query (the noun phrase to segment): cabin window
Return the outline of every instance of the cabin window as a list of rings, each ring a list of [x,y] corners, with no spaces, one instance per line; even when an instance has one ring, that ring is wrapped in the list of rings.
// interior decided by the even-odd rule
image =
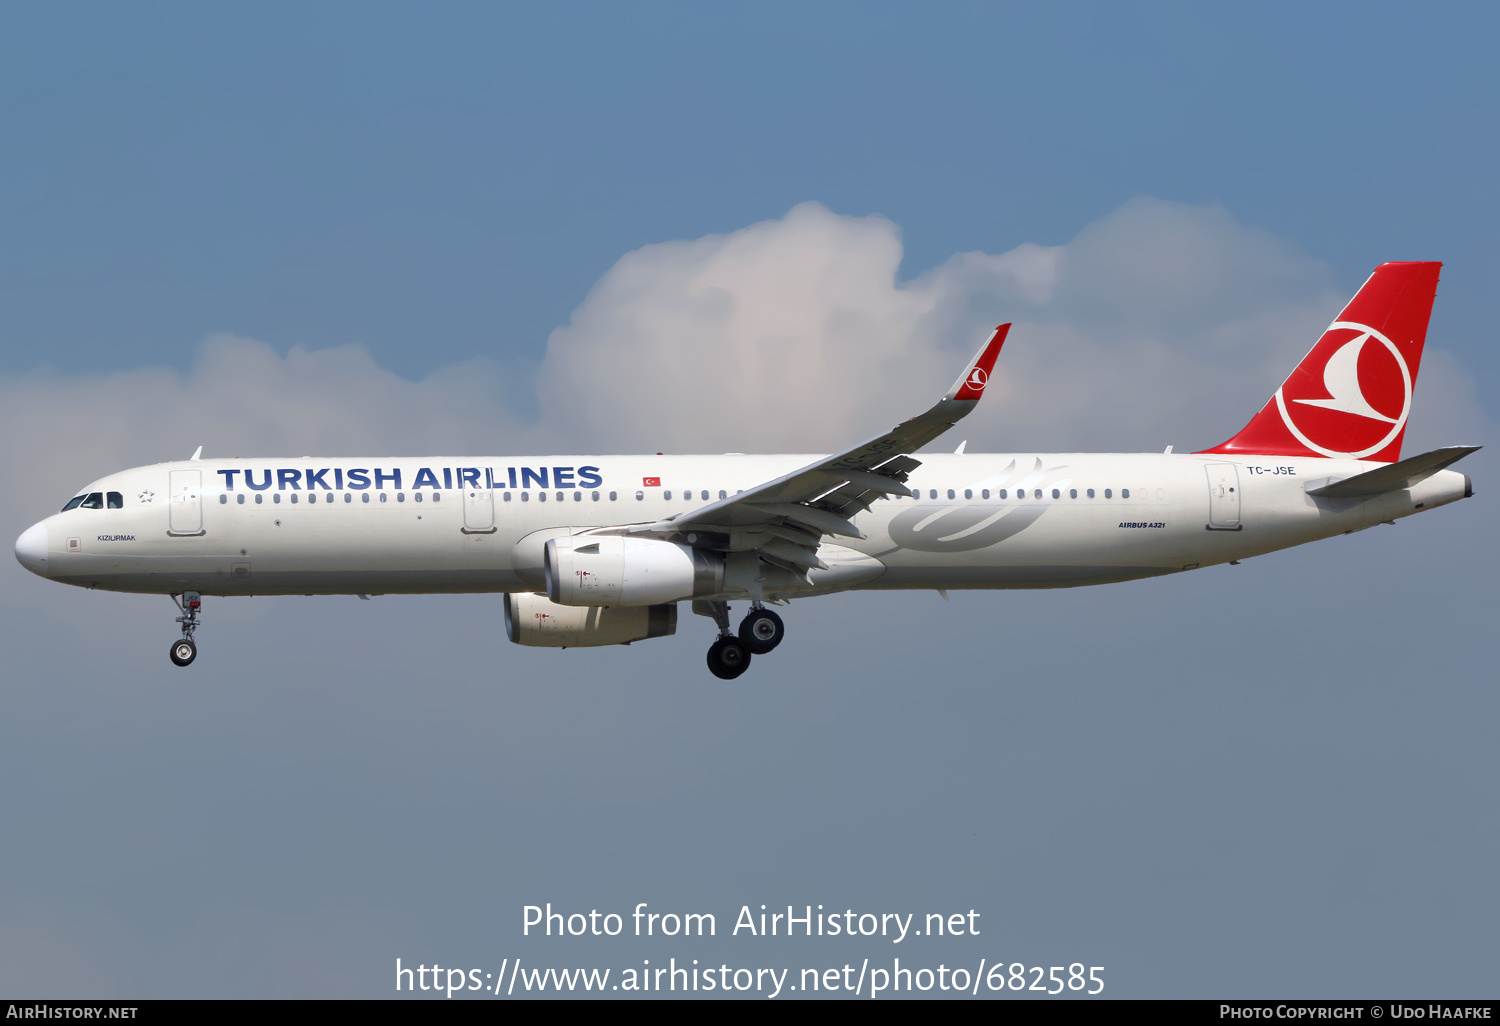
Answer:
[[[119,509],[123,508],[123,497],[121,493],[112,491],[107,493],[107,508],[114,509]]]
[[[512,493],[508,491],[503,493],[503,501],[508,502],[512,501]]]
[[[1051,491],[1051,495],[1054,500],[1060,498],[1060,490],[1054,487]]]
[[[1112,498],[1112,489],[1106,488],[1104,491],[1104,497],[1107,499]]]
[[[1126,499],[1130,498],[1130,489],[1126,488],[1122,489],[1121,494],[1122,498]]]
[[[600,493],[597,491],[593,491],[591,494],[592,501],[596,502],[600,500]]]
[[[529,492],[523,490],[520,494],[520,501],[525,502],[529,502]]]
[[[543,502],[547,501],[547,493],[543,491],[539,491],[538,496],[539,501]]]
[[[387,494],[382,491],[379,495],[379,501],[383,503],[387,501]]]
[[[582,501],[582,493],[579,491],[575,491],[573,494],[574,500],[575,502]]]
[[[609,500],[613,502],[613,501],[617,501],[617,492],[612,490],[609,494]]]
[[[242,492],[236,495],[236,504],[245,504],[245,496]]]
[[[418,491],[414,491],[413,498],[414,501],[419,503],[423,501],[423,495]]]
[[[727,495],[726,491],[721,489],[718,494],[718,498],[721,500],[727,499]]]
[[[955,491],[951,488],[947,490],[947,498],[951,500],[955,498]]]
[[[432,502],[439,502],[442,496],[440,492],[434,491],[432,494]]]
[[[670,501],[672,497],[672,493],[671,490],[665,490],[663,494],[664,500]]]
[[[226,493],[221,493],[219,499],[220,504],[227,504],[228,500],[228,497]]]
[[[279,492],[278,493],[273,494],[273,503],[280,504],[282,498]]]
[[[938,494],[936,489],[930,489],[929,494],[931,499],[938,499]]]
[[[1003,500],[1008,497],[1008,493],[1006,489],[999,489],[997,493],[998,498]]]
[[[965,499],[972,499],[973,497],[972,490],[968,489],[965,489],[964,494]]]
[[[635,494],[636,501],[640,501],[644,499],[644,495],[643,491],[638,490]]]
[[[990,489],[982,489],[981,495],[983,499],[990,499]]]
[[[298,501],[298,493],[294,492],[290,494],[290,500],[292,504],[296,504]]]
[[[256,504],[262,504],[264,498],[263,494],[258,493],[254,496],[254,500]]]
[[[405,498],[404,492],[397,492],[396,495],[396,501],[399,503],[404,502],[406,497]]]
[[[317,499],[317,495],[314,493],[310,493],[308,497],[309,503],[316,503]]]
[[[370,496],[368,492],[364,492],[362,495],[362,502],[366,503],[370,503]],[[347,495],[346,500],[347,502]]]
[[[1091,499],[1095,498],[1095,489],[1089,488],[1086,492],[1087,497]]]

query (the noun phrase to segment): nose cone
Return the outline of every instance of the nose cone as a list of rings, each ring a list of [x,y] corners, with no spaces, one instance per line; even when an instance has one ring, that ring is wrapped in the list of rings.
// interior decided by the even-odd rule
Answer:
[[[44,577],[47,573],[48,555],[48,532],[44,523],[37,523],[20,535],[15,544],[16,559],[27,569]]]

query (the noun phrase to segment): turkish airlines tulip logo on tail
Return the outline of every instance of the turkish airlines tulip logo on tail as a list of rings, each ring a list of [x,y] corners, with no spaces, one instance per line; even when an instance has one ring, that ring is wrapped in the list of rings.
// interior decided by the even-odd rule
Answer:
[[[1381,333],[1365,325],[1349,322],[1336,322],[1330,326],[1294,376],[1279,389],[1275,397],[1283,421],[1294,436],[1308,448],[1329,457],[1361,459],[1380,452],[1401,434],[1409,414],[1412,396],[1412,376],[1399,347]]]
[[[968,387],[976,391],[982,391],[987,381],[987,376],[985,372],[982,368],[976,366],[970,374],[967,380]]]

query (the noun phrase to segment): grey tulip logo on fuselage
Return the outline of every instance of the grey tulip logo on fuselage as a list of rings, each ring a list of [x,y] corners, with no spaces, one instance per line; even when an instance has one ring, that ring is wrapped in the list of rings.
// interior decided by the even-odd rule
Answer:
[[[919,504],[893,517],[889,527],[891,538],[899,547],[928,552],[955,552],[976,550],[997,544],[1025,530],[1053,506],[1049,488],[1070,483],[1055,476],[1069,468],[1065,466],[1043,468],[1041,459],[1037,458],[1031,471],[1019,474],[1015,460],[1001,473],[970,486],[976,497],[953,504]],[[998,496],[1001,488],[1013,493],[1003,500]],[[986,488],[992,493],[989,499],[980,498]],[[1042,497],[1038,499],[1033,492],[1040,489]]]

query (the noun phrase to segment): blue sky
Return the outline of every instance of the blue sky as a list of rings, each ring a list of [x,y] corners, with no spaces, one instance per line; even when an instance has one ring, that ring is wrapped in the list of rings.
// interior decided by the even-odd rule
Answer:
[[[1183,448],[1217,443],[1245,422],[1367,273],[1382,260],[1445,260],[1406,450],[1493,439],[1498,359],[1490,339],[1497,133],[1493,8],[1480,5],[863,5],[558,5],[8,6],[0,14],[0,435],[0,524],[14,537],[92,477],[126,466],[208,453],[829,449],[920,411],[998,320],[1015,319],[992,402],[965,425],[969,451]],[[1488,978],[1500,828],[1491,798],[1496,547],[1488,449],[1467,461],[1476,499],[1348,538],[1169,579],[1067,592],[853,595],[792,605],[788,644],[728,689],[703,672],[706,621],[684,615],[678,637],[615,651],[528,651],[504,643],[495,596],[213,602],[191,678],[166,664],[172,623],[165,599],[78,592],[0,569],[7,682],[0,692],[0,818],[9,825],[0,906],[0,992],[382,997],[396,959],[484,966],[505,956],[617,965],[671,955],[794,965],[890,953],[822,943],[773,948],[522,941],[523,903],[626,909],[640,901],[733,914],[742,903],[833,903],[880,912],[982,908],[994,933],[919,956],[1106,964],[1116,996],[1472,995]],[[786,379],[731,375],[771,335],[813,369]],[[715,277],[724,311],[684,312],[694,275]]]
[[[907,276],[963,251],[1060,242],[1136,195],[1223,205],[1244,221],[1297,241],[1353,287],[1382,259],[1447,260],[1439,327],[1475,330],[1496,265],[1484,227],[1495,211],[1496,88],[1486,50],[1496,18],[1484,5],[1443,5],[1414,19],[1402,5],[1146,5],[761,5],[744,12],[679,5],[441,6],[434,11],[371,4],[265,5],[235,16],[186,4],[7,9],[0,75],[6,106],[0,211],[7,234],[0,327],[6,371],[76,362],[108,370],[149,360],[182,366],[203,334],[229,330],[285,346],[365,343],[380,361],[411,377],[477,351],[530,357],[618,256],[645,243],[733,230],[814,199],[843,214],[883,213],[905,229]]]

